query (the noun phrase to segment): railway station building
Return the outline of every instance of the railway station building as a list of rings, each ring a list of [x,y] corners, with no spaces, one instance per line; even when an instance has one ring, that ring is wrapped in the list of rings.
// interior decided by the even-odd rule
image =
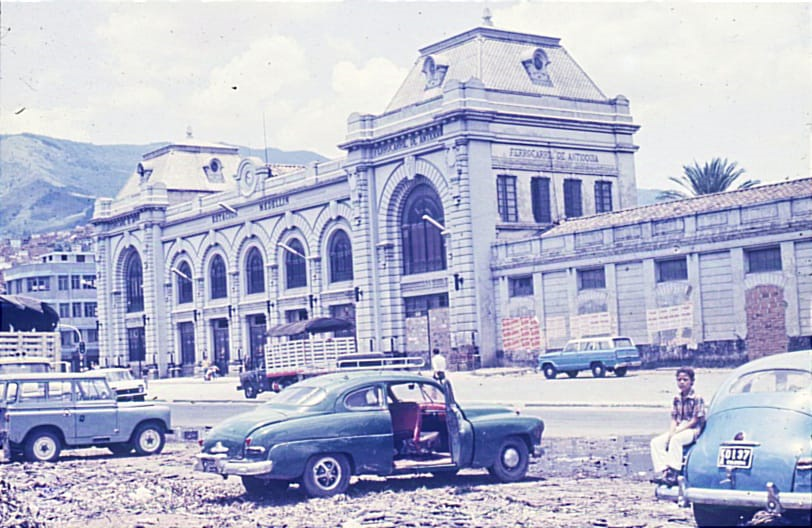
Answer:
[[[351,114],[344,139],[336,138],[344,157],[304,166],[268,164],[256,158],[241,157],[237,148],[188,137],[145,153],[118,197],[97,200],[93,220],[97,236],[99,341],[103,363],[155,365],[161,376],[177,372],[189,376],[203,359],[231,369],[248,354],[260,354],[267,327],[322,315],[353,320],[358,351],[424,355],[436,347],[445,352],[453,369],[528,361],[542,349],[560,347],[567,338],[592,333],[629,333],[640,345],[651,346],[651,360],[661,359],[660,349],[696,350],[702,342],[747,343],[752,321],[718,316],[752,294],[756,304],[767,286],[782,289],[787,346],[810,335],[812,186],[790,183],[774,186],[792,191],[756,191],[723,197],[637,208],[635,125],[626,97],[605,95],[556,38],[507,31],[484,25],[422,48],[405,79],[382,114]],[[748,272],[748,254],[767,249],[768,271]],[[674,307],[677,322],[691,325],[671,330],[659,311]],[[728,292],[713,296],[718,281],[727,281]],[[711,231],[722,238],[702,247]],[[781,270],[773,269],[778,248]],[[683,264],[660,264],[683,257]]]

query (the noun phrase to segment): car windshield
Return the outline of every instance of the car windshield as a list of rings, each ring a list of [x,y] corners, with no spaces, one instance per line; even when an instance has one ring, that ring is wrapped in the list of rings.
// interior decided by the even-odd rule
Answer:
[[[629,338],[616,338],[615,337],[614,342],[616,348],[625,347],[632,347],[634,346]]]
[[[812,372],[800,370],[784,369],[776,369],[753,372],[746,374],[739,378],[736,382],[731,385],[729,392],[731,394],[756,393],[772,393],[799,392],[803,390],[807,390],[812,384]]]
[[[571,342],[567,343],[563,350],[563,352],[574,352],[578,351],[581,345],[581,342]]]
[[[273,405],[304,406],[314,406],[324,401],[326,397],[326,393],[323,389],[315,387],[299,386],[292,385],[283,390],[269,403]]]
[[[106,374],[106,378],[110,381],[125,381],[134,379],[131,373],[127,370],[123,370],[121,371],[108,371]]]

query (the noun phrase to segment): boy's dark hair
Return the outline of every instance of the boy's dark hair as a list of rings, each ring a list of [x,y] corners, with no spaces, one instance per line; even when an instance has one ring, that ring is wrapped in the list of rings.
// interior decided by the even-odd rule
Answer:
[[[434,348],[433,350],[433,354],[435,354],[435,355],[440,353],[440,350],[438,348]]]
[[[695,380],[695,373],[692,367],[681,367],[677,369],[675,376],[678,377],[680,373],[683,373],[687,375],[693,383]]]

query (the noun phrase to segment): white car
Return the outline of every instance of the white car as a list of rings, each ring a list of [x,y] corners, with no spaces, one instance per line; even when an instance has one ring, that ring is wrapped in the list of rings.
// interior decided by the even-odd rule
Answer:
[[[102,368],[97,370],[106,377],[108,384],[116,393],[117,401],[144,401],[146,394],[146,383],[142,380],[135,378],[128,368]]]
[[[52,361],[45,357],[39,357],[25,356],[23,357],[0,358],[0,374],[36,373],[46,373],[53,370]]]

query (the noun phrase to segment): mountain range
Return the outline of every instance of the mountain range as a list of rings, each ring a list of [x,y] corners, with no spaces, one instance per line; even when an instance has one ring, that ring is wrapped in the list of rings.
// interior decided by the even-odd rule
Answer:
[[[99,197],[115,197],[144,155],[168,142],[137,145],[97,145],[25,133],[14,135],[0,135],[0,238],[14,238],[32,234],[62,230],[87,223],[92,216],[95,199]],[[325,160],[324,156],[308,151],[285,151],[269,148],[266,157],[271,163],[300,164]],[[265,150],[239,146],[241,156],[265,157]]]
[[[144,154],[168,143],[162,142],[138,145],[98,145],[25,133],[12,135],[0,135],[0,239],[23,237],[28,234],[57,231],[88,223],[92,216],[95,199],[99,197],[114,197],[123,186]],[[313,161],[324,161],[325,157],[310,151],[284,151],[271,148],[265,150],[239,146],[241,156],[267,157],[270,163],[295,164],[306,164]],[[653,203],[657,190],[640,189],[638,193],[639,205]]]

